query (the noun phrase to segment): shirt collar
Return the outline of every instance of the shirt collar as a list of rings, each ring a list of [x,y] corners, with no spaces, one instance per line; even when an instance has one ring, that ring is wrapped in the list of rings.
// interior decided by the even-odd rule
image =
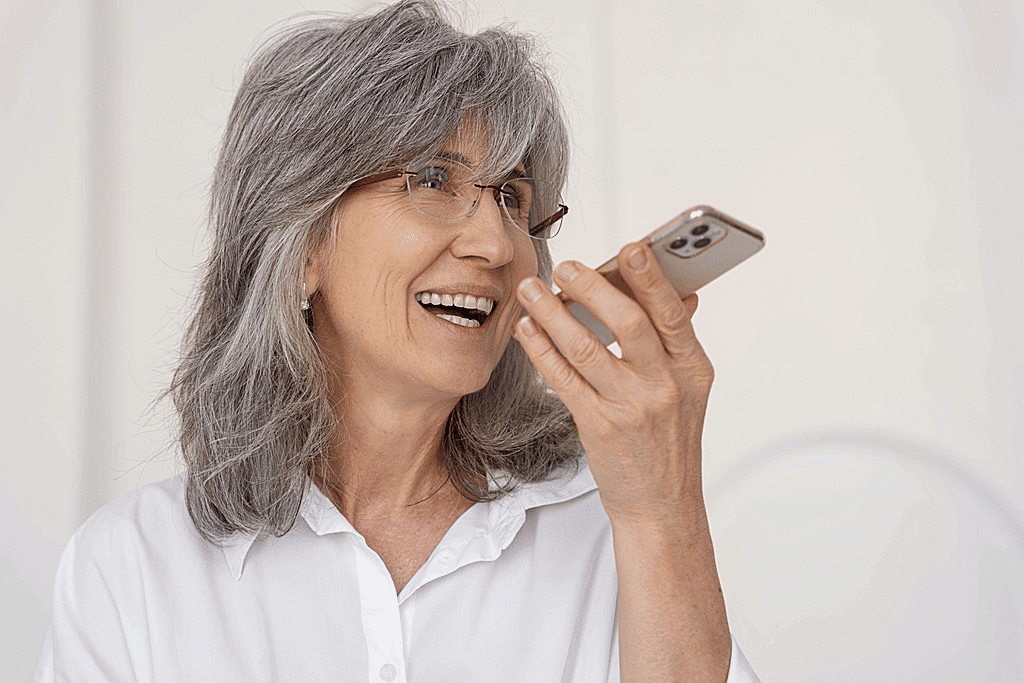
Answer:
[[[245,560],[251,547],[260,534],[254,533],[245,533],[237,532],[221,545],[230,572],[235,581],[240,580]]]
[[[521,484],[519,488],[510,495],[519,500],[524,510],[568,501],[596,489],[597,485],[585,461],[581,459],[578,467],[560,471],[556,476],[544,481]]]
[[[581,459],[579,467],[563,470],[553,477],[544,481],[524,483],[511,493],[490,503],[489,525],[500,532],[494,549],[498,554],[509,544],[524,521],[526,510],[568,501],[596,489],[596,484],[586,462]],[[310,479],[298,513],[317,536],[335,533],[359,533],[320,489]],[[256,533],[236,533],[221,546],[231,574],[237,582],[241,578],[246,558],[252,546],[263,535]],[[500,473],[495,479],[502,480]]]

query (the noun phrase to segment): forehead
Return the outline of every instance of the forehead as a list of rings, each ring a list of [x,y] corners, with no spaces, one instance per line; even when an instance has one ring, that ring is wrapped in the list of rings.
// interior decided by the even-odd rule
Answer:
[[[494,163],[493,152],[489,146],[489,133],[486,125],[477,117],[467,115],[461,122],[459,127],[435,155],[457,162],[481,173],[505,176],[521,175],[525,174],[525,165],[522,159],[518,160],[511,169],[491,169],[485,168]]]

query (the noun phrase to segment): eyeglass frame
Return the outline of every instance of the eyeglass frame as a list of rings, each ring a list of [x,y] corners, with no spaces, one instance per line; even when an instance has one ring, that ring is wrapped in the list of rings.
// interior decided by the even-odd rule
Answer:
[[[410,203],[419,211],[425,215],[442,220],[452,220],[469,217],[474,214],[479,203],[480,196],[485,189],[491,189],[503,193],[501,186],[474,184],[472,185],[480,190],[477,198],[471,205],[470,211],[464,216],[455,216],[448,218],[431,216],[425,212],[412,200],[411,189],[408,184],[408,176],[415,176],[418,172],[401,169],[394,169],[361,178],[356,180],[347,187],[345,192],[364,187],[371,184],[406,177],[406,190],[410,197]],[[549,240],[553,237],[536,237],[531,231],[542,230],[562,219],[569,211],[569,206],[558,202],[559,210],[536,225],[531,227],[524,231],[509,217],[518,230],[532,239],[543,241]],[[507,210],[502,206],[504,214],[508,216]]]

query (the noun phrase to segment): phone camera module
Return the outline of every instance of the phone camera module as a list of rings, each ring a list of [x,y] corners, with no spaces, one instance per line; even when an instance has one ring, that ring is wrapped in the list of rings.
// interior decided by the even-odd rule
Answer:
[[[675,256],[686,259],[693,257],[712,247],[726,237],[727,232],[726,228],[713,221],[703,221],[699,224],[691,227],[687,227],[680,230],[681,235],[677,233],[671,236],[666,236],[667,250]]]

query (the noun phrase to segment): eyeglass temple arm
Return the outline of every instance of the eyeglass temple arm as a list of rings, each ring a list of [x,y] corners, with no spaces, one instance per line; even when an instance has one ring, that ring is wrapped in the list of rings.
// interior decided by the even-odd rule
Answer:
[[[357,180],[348,186],[347,190],[351,190],[375,183],[399,178],[412,173],[401,169],[397,169],[368,176]]]
[[[567,214],[569,210],[568,206],[563,204],[559,204],[559,210],[530,230],[531,235],[535,233],[543,230],[559,220]]]

